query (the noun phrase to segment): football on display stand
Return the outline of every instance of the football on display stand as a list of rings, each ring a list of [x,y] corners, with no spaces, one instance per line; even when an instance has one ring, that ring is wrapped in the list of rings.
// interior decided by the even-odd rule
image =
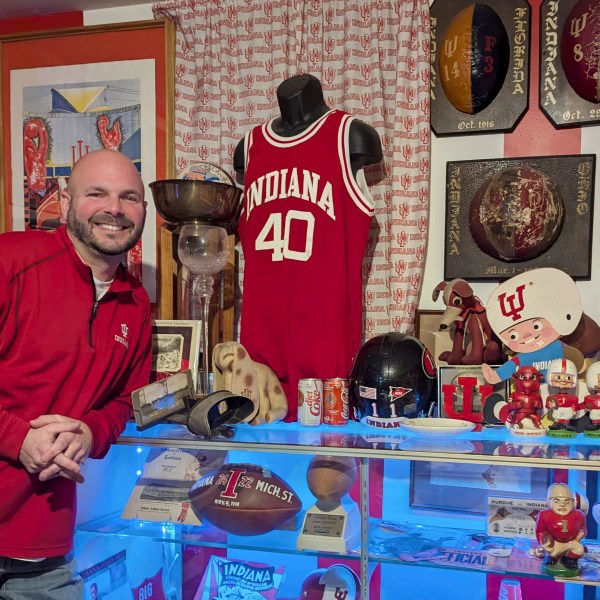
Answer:
[[[189,491],[189,497],[193,511],[200,520],[206,521],[228,533],[248,536],[266,533],[279,527],[299,512],[302,505],[297,495],[289,485],[269,469],[255,464],[231,463],[220,466],[199,479]]]
[[[307,474],[307,481],[309,488],[315,497],[320,500],[326,502],[335,502],[340,500],[345,494],[349,492],[358,476],[356,461],[353,457],[339,456],[314,456],[308,467]]]

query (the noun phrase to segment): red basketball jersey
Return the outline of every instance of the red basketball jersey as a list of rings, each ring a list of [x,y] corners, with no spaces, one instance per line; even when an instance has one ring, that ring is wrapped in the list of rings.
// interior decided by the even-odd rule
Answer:
[[[254,360],[270,366],[281,381],[289,403],[288,422],[297,417],[297,385],[300,378],[317,378],[348,377],[354,355],[360,347],[362,332],[362,295],[361,266],[373,211],[373,204],[361,171],[356,179],[351,172],[348,146],[350,125],[353,117],[339,110],[331,110],[298,136],[282,137],[274,133],[270,122],[255,128],[246,135],[245,144],[246,159],[244,205],[238,229],[245,259],[241,320],[241,342]]]

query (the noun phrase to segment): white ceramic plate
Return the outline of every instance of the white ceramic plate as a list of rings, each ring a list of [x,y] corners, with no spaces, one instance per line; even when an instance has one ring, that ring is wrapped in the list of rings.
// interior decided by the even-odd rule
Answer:
[[[414,419],[407,419],[400,422],[400,427],[408,431],[424,435],[439,436],[450,436],[468,432],[474,429],[475,424],[468,421],[446,418],[416,418]]]

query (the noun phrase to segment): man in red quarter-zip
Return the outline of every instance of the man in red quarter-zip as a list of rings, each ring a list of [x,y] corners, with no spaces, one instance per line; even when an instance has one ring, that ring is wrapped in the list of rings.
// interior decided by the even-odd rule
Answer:
[[[131,392],[149,382],[151,355],[151,320],[149,298],[141,284],[125,271],[121,261],[141,236],[147,211],[143,184],[134,163],[120,152],[105,149],[87,153],[74,165],[67,186],[60,194],[62,226],[54,231],[9,232],[0,236],[0,599],[71,600],[82,598],[83,588],[72,556],[76,501],[76,484],[83,481],[81,466],[87,457],[103,458],[131,415]]]

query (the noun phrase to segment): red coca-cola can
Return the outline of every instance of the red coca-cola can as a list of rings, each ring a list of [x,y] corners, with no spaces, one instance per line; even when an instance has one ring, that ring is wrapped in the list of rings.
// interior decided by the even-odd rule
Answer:
[[[329,431],[321,433],[321,445],[327,447],[341,447],[346,448],[351,447],[352,443],[351,436],[347,433],[343,433],[339,431]]]
[[[323,418],[323,423],[329,425],[346,425],[348,422],[348,380],[339,378],[326,379],[324,383]]]
[[[307,426],[316,426],[320,425],[322,421],[323,403],[323,383],[322,379],[308,378],[299,379],[298,386],[298,423]]]

